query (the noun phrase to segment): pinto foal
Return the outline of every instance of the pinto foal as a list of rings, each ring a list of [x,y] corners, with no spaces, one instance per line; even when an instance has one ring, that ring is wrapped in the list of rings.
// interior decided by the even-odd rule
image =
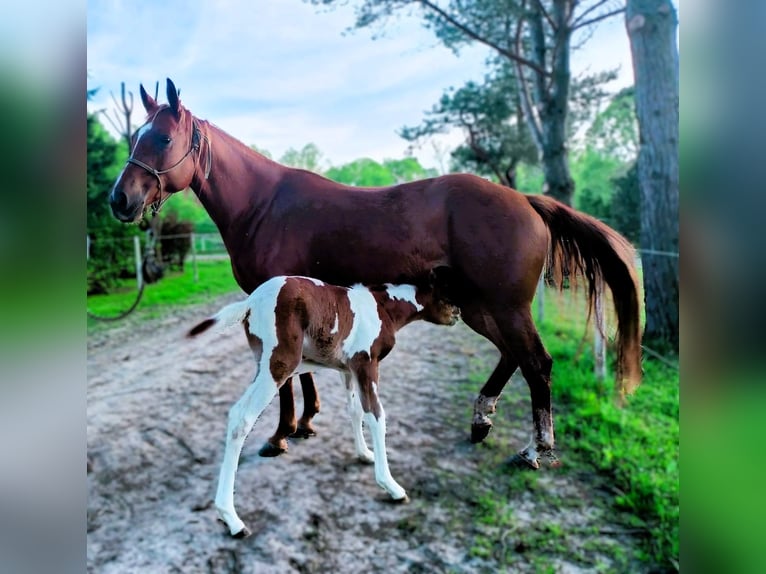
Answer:
[[[458,309],[440,295],[438,287],[417,288],[411,285],[386,285],[379,288],[371,288],[358,285],[348,288],[330,285],[312,278],[279,276],[266,281],[245,300],[229,305],[191,329],[187,336],[193,337],[215,325],[226,326],[242,322],[257,365],[254,381],[230,410],[224,455],[215,501],[218,513],[234,537],[245,537],[250,532],[237,514],[234,505],[234,486],[239,457],[245,440],[256,420],[290,376],[324,367],[338,370],[345,375],[356,453],[360,459],[374,463],[376,481],[395,501],[407,500],[406,491],[392,478],[388,465],[385,447],[385,413],[378,395],[378,363],[394,348],[396,331],[414,320],[421,319],[438,324],[452,325],[457,321]],[[374,451],[368,448],[362,432],[362,419],[369,425]]]

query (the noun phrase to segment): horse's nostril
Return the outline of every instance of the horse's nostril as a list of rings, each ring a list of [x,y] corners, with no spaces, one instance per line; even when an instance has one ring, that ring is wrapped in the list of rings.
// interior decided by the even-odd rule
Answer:
[[[127,195],[120,191],[112,191],[110,198],[110,203],[113,209],[117,211],[123,211],[127,207],[128,201]]]

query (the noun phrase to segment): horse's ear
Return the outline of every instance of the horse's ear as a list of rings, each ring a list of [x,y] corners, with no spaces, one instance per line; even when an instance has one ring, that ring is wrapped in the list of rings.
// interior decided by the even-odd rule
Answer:
[[[173,111],[176,116],[180,116],[180,101],[178,91],[170,78],[167,78],[167,96],[170,107]]]
[[[151,115],[157,109],[158,105],[155,99],[153,98],[147,93],[142,84],[140,86],[140,93],[141,99],[147,113],[147,114]]]

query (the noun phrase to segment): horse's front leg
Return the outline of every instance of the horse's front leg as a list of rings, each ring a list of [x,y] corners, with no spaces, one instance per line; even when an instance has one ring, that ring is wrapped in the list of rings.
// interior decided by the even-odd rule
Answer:
[[[228,527],[231,535],[236,538],[242,538],[249,535],[250,531],[238,516],[234,506],[234,486],[239,457],[246,438],[258,417],[277,393],[277,384],[270,376],[267,369],[262,369],[240,399],[234,405],[229,412],[225,451],[219,476],[219,480],[215,500],[215,504],[219,517]]]
[[[290,436],[296,438],[302,438],[306,439],[317,434],[311,422],[312,418],[320,412],[320,401],[313,377],[312,373],[304,373],[299,376],[303,395],[304,407],[303,413],[297,424],[297,428]]]
[[[286,382],[279,388],[280,412],[280,417],[278,426],[275,432],[259,450],[258,454],[263,457],[274,457],[282,454],[288,450],[288,444],[287,437],[292,436],[296,431],[297,426],[296,422],[292,378],[288,378]]]

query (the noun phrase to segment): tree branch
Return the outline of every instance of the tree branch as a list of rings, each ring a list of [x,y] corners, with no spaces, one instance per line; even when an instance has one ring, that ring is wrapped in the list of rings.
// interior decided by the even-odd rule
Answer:
[[[476,32],[457,20],[443,9],[429,0],[417,0],[422,6],[435,12],[447,22],[472,39],[493,49],[502,55],[519,64],[527,67],[544,76],[551,75],[545,69],[540,67],[536,63],[521,56],[517,53],[506,49],[499,45],[483,37]]]
[[[605,4],[609,3],[609,0],[600,0],[582,12],[572,23],[572,28],[577,27],[579,22],[583,20],[587,15],[593,12]]]
[[[608,12],[604,13],[600,15],[585,21],[581,21],[579,20],[572,25],[571,30],[573,31],[580,28],[586,27],[611,17],[625,12],[625,7]]]
[[[538,5],[538,9],[543,15],[548,22],[551,27],[555,32],[557,30],[557,26],[550,15],[545,8],[541,0],[536,0],[536,4]]]

